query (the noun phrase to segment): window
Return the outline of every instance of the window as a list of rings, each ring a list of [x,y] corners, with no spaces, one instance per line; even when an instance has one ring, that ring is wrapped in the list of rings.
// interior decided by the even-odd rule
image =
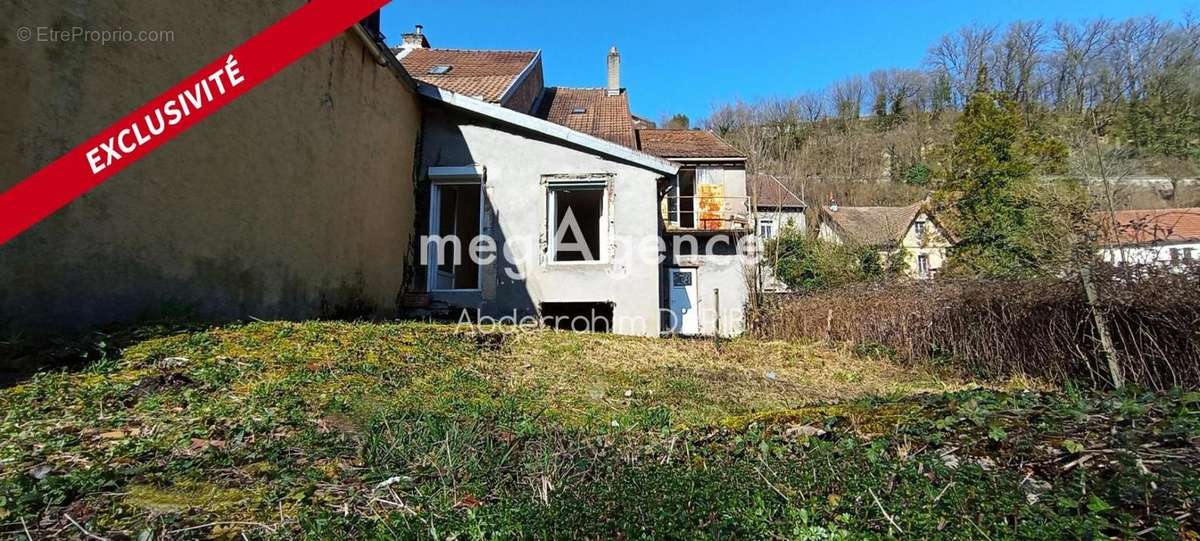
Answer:
[[[761,219],[759,222],[759,236],[763,239],[768,240],[774,238],[774,219]]]
[[[918,238],[924,238],[926,231],[926,222],[922,220],[914,222],[914,232]]]
[[[600,262],[606,260],[607,219],[606,182],[551,183],[548,192],[548,215],[550,219],[548,245],[552,262]]]
[[[446,74],[453,68],[449,65],[435,65],[429,69],[427,73],[433,75],[441,75]]]
[[[1177,248],[1171,248],[1169,251],[1170,257],[1171,262],[1178,262],[1183,259],[1181,250]]]
[[[928,255],[918,255],[917,260],[917,268],[918,276],[922,278],[928,277],[930,273]]]
[[[478,262],[468,252],[472,242],[480,233],[481,210],[481,183],[434,183],[431,198],[431,220],[429,290],[465,290],[478,289],[480,276]]]
[[[577,107],[573,109],[572,108],[571,114],[583,114],[587,112],[587,109],[584,107]]]
[[[681,169],[673,180],[667,194],[668,212],[667,221],[675,226],[686,229],[695,227],[696,206],[695,187],[695,177],[696,173],[694,169]]]

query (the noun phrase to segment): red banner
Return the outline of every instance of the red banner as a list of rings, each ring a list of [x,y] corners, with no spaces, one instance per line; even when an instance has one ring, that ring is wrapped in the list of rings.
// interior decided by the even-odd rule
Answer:
[[[319,46],[329,41],[385,4],[389,0],[313,0],[136,110],[34,174],[0,195],[0,246],[4,243],[98,185],[167,141],[178,135]]]

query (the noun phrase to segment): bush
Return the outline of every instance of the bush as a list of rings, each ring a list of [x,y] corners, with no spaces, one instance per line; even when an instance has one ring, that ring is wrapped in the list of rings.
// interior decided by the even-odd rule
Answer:
[[[905,360],[947,362],[963,371],[991,378],[1023,374],[1058,383],[1074,381],[1105,388],[1111,380],[1099,349],[1095,325],[1077,277],[1015,281],[943,281],[916,283],[858,284],[823,291],[773,296],[753,320],[756,335],[773,339],[819,338],[890,348]],[[1106,313],[1119,362],[1128,382],[1162,391],[1177,386],[1200,388],[1200,266],[1181,272],[1150,268],[1136,279],[1110,271],[1097,276],[1102,308]]]
[[[876,249],[865,246],[842,245],[808,237],[802,232],[794,230],[784,230],[781,235],[768,242],[765,248],[765,260],[777,278],[793,290],[813,290],[840,286],[860,282],[877,280],[892,274],[895,265],[891,258],[885,262]]]

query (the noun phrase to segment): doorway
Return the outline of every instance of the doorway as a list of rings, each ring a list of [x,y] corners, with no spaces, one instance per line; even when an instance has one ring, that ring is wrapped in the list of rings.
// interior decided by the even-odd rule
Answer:
[[[669,306],[671,314],[671,333],[686,335],[695,335],[699,333],[699,314],[697,308],[697,268],[671,267],[669,271],[670,288],[669,293]]]

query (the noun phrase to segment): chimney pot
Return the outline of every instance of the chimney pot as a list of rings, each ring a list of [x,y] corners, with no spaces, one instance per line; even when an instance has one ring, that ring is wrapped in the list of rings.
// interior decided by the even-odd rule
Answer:
[[[411,50],[421,48],[429,48],[429,43],[423,32],[423,25],[416,24],[413,32],[403,34],[400,47],[403,51],[400,56],[408,54]]]

